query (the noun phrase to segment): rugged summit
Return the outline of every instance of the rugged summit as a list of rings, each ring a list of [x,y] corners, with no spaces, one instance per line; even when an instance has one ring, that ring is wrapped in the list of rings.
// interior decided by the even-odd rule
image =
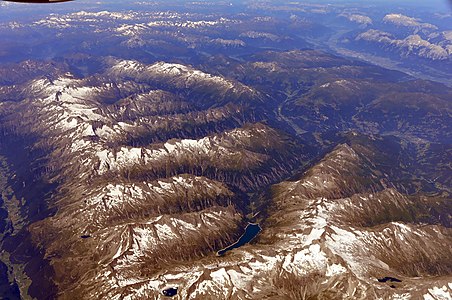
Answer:
[[[80,79],[67,72],[31,80],[15,86],[4,86],[5,96],[13,89],[21,90],[20,99],[1,102],[1,119],[5,153],[14,174],[9,184],[35,187],[17,203],[8,205],[11,219],[9,243],[20,243],[20,247],[8,249],[13,257],[25,252],[13,265],[26,264],[25,273],[33,280],[27,292],[38,298],[46,296],[36,285],[47,282],[36,278],[41,271],[30,266],[27,250],[31,244],[40,254],[55,295],[63,299],[84,298],[156,298],[165,289],[175,287],[182,298],[198,299],[212,297],[255,298],[331,296],[362,298],[428,294],[430,289],[447,284],[450,268],[450,208],[447,192],[429,192],[422,173],[411,167],[419,154],[409,136],[424,133],[398,131],[406,138],[366,136],[353,131],[343,136],[329,136],[332,125],[359,129],[375,115],[365,115],[368,110],[382,109],[379,84],[371,86],[364,81],[320,79],[297,100],[287,99],[282,107],[264,91],[221,76],[214,76],[187,66],[160,62],[151,65],[107,58],[102,73]],[[232,243],[242,232],[246,221],[259,221],[263,229],[252,245],[241,247],[217,258],[214,253]],[[300,109],[314,109],[324,115],[325,121],[310,129],[306,123],[291,116],[317,116],[296,111]],[[316,139],[291,137],[281,130],[300,126],[317,134]],[[381,83],[392,96],[410,84]],[[287,54],[319,76],[300,52]],[[324,146],[323,159],[306,168],[307,163],[316,159],[315,144]],[[348,114],[349,107],[358,105],[350,97],[362,92],[359,105],[361,113]],[[13,143],[29,149],[22,153],[7,154]],[[32,162],[32,170],[15,165],[26,157]],[[282,181],[298,170],[304,170],[294,180]],[[272,128],[267,121],[275,112],[277,122],[271,121],[278,129]],[[329,113],[333,110],[344,110],[339,119]],[[396,283],[380,283],[385,277],[398,279]],[[248,82],[253,82],[254,68],[249,68]],[[286,57],[275,61],[281,71]],[[416,176],[406,183],[406,174]],[[393,114],[388,120],[400,118]]]

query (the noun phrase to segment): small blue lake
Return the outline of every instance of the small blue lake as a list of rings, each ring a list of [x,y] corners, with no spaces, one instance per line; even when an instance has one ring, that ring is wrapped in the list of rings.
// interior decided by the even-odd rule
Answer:
[[[259,225],[260,224],[255,224],[249,223],[245,229],[245,230],[244,234],[240,237],[238,241],[224,249],[218,251],[217,254],[218,256],[222,256],[229,251],[242,246],[250,242],[253,238],[257,236],[258,234],[262,229]]]

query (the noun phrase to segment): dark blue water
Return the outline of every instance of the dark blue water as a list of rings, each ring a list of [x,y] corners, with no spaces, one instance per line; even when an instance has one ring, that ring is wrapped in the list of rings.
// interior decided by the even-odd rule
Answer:
[[[227,252],[231,250],[242,246],[247,243],[248,243],[261,231],[261,227],[257,224],[255,224],[249,223],[245,229],[245,233],[240,237],[238,241],[231,245],[217,252],[217,256],[222,256]]]
[[[378,279],[379,282],[388,282],[386,281],[395,282],[402,282],[402,280],[392,277],[386,277]]]
[[[162,291],[162,293],[163,295],[168,297],[172,297],[178,294],[177,293],[178,288],[176,287],[172,287],[174,288],[169,288]]]

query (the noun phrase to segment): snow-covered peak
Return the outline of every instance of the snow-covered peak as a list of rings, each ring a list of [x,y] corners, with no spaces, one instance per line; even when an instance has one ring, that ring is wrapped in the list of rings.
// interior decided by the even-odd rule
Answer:
[[[416,28],[423,29],[436,30],[439,28],[438,27],[432,24],[427,23],[423,23],[418,19],[407,16],[402,14],[392,13],[391,14],[387,14],[383,19],[384,22],[391,23],[398,26],[414,27]]]
[[[373,20],[369,17],[365,15],[359,14],[350,14],[346,13],[341,15],[342,16],[348,19],[349,21],[357,23],[363,25],[369,25],[373,24]]]
[[[152,81],[167,85],[171,85],[178,89],[196,88],[200,85],[211,85],[218,89],[218,92],[222,94],[228,91],[231,91],[235,93],[246,93],[256,97],[257,92],[251,88],[237,82],[234,82],[223,77],[210,74],[204,72],[182,64],[163,62],[158,62],[151,65],[145,65],[136,61],[128,60],[115,60],[110,70],[111,74],[124,77],[132,77],[139,80]]]

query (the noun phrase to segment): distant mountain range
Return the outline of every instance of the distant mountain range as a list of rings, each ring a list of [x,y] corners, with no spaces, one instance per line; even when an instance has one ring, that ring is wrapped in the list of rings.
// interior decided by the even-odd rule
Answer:
[[[443,26],[392,13],[377,19],[366,6],[354,12],[339,6],[253,2],[244,7],[232,6],[222,14],[213,12],[224,4],[214,2],[195,11],[196,4],[168,4],[172,10],[97,10],[56,14],[35,20],[0,23],[0,63],[0,134],[1,245],[0,292],[12,299],[222,299],[449,299],[452,291],[451,171],[452,89],[444,84],[418,78],[335,53],[341,47],[363,50],[361,43],[374,48],[378,56],[409,51],[408,58],[432,67],[440,60],[447,67],[451,55],[442,58],[422,40],[429,34],[428,43],[448,50]],[[258,224],[262,230],[246,244],[218,256],[219,251],[237,242],[249,224]],[[402,38],[387,28],[409,32],[410,36]]]

